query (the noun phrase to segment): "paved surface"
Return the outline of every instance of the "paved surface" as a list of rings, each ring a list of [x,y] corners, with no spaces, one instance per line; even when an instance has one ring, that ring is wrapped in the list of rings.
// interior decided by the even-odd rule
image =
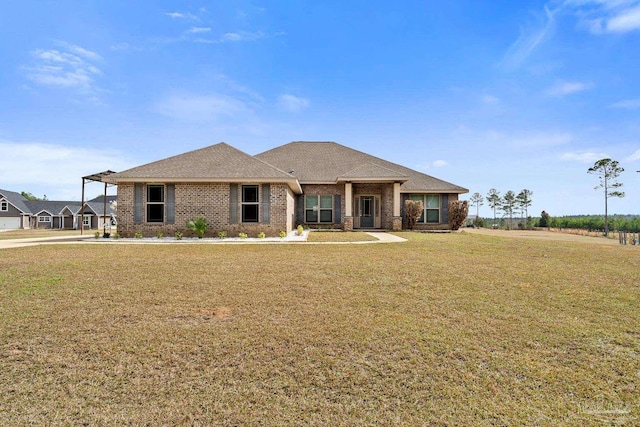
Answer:
[[[70,236],[60,236],[50,237],[32,238],[14,239],[0,240],[0,249],[34,246],[46,244],[73,243],[86,241],[89,239],[94,239],[94,237],[89,235],[83,236],[74,235]]]
[[[278,238],[254,239],[242,239],[228,238],[223,240],[217,239],[191,239],[178,241],[174,240],[142,239],[97,239],[92,235],[76,236],[78,235],[34,238],[0,240],[0,249],[4,249],[24,247],[41,245],[79,243],[86,244],[285,244],[299,242],[297,243],[316,244],[366,244],[395,243],[406,242],[406,239],[397,236],[390,233],[382,232],[366,232],[371,236],[379,240],[371,241],[347,242],[307,242],[308,232],[306,229],[302,236],[292,235],[284,239]]]

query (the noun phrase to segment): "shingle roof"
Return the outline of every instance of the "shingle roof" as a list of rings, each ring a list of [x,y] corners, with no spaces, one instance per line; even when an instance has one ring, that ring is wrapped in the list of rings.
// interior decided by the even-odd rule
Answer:
[[[23,213],[30,214],[31,212],[30,208],[24,203],[27,201],[20,193],[0,189],[0,197],[4,197],[8,202],[14,206]]]
[[[88,213],[89,211],[87,207],[97,215],[101,216],[104,212],[104,203],[89,202],[85,202],[85,213]],[[116,215],[117,211],[113,209],[113,205],[107,202],[106,209],[106,215]],[[78,209],[77,213],[80,214],[80,209]]]
[[[90,202],[103,203],[104,197],[104,195],[101,195],[87,201]],[[110,203],[114,201],[117,201],[117,195],[106,195],[107,203]]]
[[[360,179],[364,180],[371,179],[385,179],[383,180],[394,179],[400,181],[407,180],[408,176],[404,174],[374,163],[365,163],[339,176],[338,175],[338,180],[355,180]]]
[[[218,181],[231,179],[235,181],[265,180],[282,181],[295,181],[294,177],[283,171],[222,142],[214,145],[150,163],[107,176],[103,180],[112,183],[148,180]]]
[[[373,178],[376,173],[382,174],[379,178],[406,180],[401,186],[401,190],[407,192],[432,192],[467,193],[467,189],[408,168],[347,147],[333,142],[310,142],[298,141],[280,146],[254,156],[282,170],[290,171],[302,184],[319,183],[334,183],[348,176],[353,180],[360,178],[364,180]]]
[[[76,204],[80,206],[79,202],[63,201],[35,200],[37,201],[25,201],[25,203],[30,209],[33,214],[37,214],[43,211],[45,211],[53,215],[59,215],[63,211],[65,207],[70,206]]]

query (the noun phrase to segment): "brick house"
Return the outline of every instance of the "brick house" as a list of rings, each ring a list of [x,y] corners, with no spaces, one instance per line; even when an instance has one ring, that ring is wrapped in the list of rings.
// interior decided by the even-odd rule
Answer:
[[[213,232],[225,230],[231,237],[243,231],[252,237],[263,231],[266,235],[276,235],[281,231],[290,231],[300,224],[312,227],[340,228],[345,230],[362,229],[402,230],[404,201],[410,198],[423,201],[424,211],[415,229],[448,229],[448,203],[469,190],[464,188],[333,142],[292,142],[257,155],[251,156],[225,143],[221,143],[154,162],[104,177],[102,181],[118,185],[118,230],[121,235],[128,236],[138,231],[145,235],[155,235],[159,230],[166,236],[185,229],[187,221],[203,215]]]

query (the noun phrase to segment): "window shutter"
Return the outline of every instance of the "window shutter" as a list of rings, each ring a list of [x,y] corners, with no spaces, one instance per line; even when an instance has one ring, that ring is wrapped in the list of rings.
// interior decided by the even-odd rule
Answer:
[[[141,224],[143,221],[144,212],[143,193],[143,183],[134,183],[134,224]]]
[[[231,183],[229,189],[230,190],[229,195],[229,224],[238,224],[238,185],[240,184]]]
[[[167,194],[166,195],[166,203],[165,207],[166,211],[166,224],[175,224],[175,184],[168,184],[166,187]]]
[[[299,225],[304,223],[304,195],[298,195],[297,199],[296,216],[296,223]]]
[[[337,224],[342,222],[341,221],[341,195],[335,195],[334,198],[334,212],[335,218],[334,216],[333,222]]]
[[[262,223],[270,223],[270,184],[262,184]]]
[[[448,223],[448,194],[442,194],[441,197],[442,204],[441,209],[442,214],[441,223]]]

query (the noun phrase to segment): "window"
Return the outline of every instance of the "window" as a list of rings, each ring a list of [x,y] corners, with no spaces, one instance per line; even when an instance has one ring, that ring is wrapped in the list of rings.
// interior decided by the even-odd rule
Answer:
[[[8,211],[8,202],[4,200],[0,202],[0,211],[4,211],[4,212]]]
[[[258,185],[242,185],[242,222],[258,222],[259,214],[259,189]]]
[[[86,214],[83,218],[83,225],[86,227],[90,227],[91,223],[91,217],[87,215]]]
[[[418,223],[440,223],[440,199],[439,195],[435,194],[419,195],[421,194],[411,194],[411,200],[418,201],[422,201],[423,205],[423,210],[422,214],[418,220]]]
[[[147,206],[146,210],[147,216],[147,222],[164,222],[164,185],[147,185]]]
[[[307,195],[305,198],[305,222],[310,223],[333,223],[333,195]]]
[[[42,215],[43,216],[38,216],[38,222],[51,222],[51,218],[50,216]]]
[[[426,201],[425,205],[426,215],[426,223],[440,223],[440,200],[439,195],[426,195]]]

